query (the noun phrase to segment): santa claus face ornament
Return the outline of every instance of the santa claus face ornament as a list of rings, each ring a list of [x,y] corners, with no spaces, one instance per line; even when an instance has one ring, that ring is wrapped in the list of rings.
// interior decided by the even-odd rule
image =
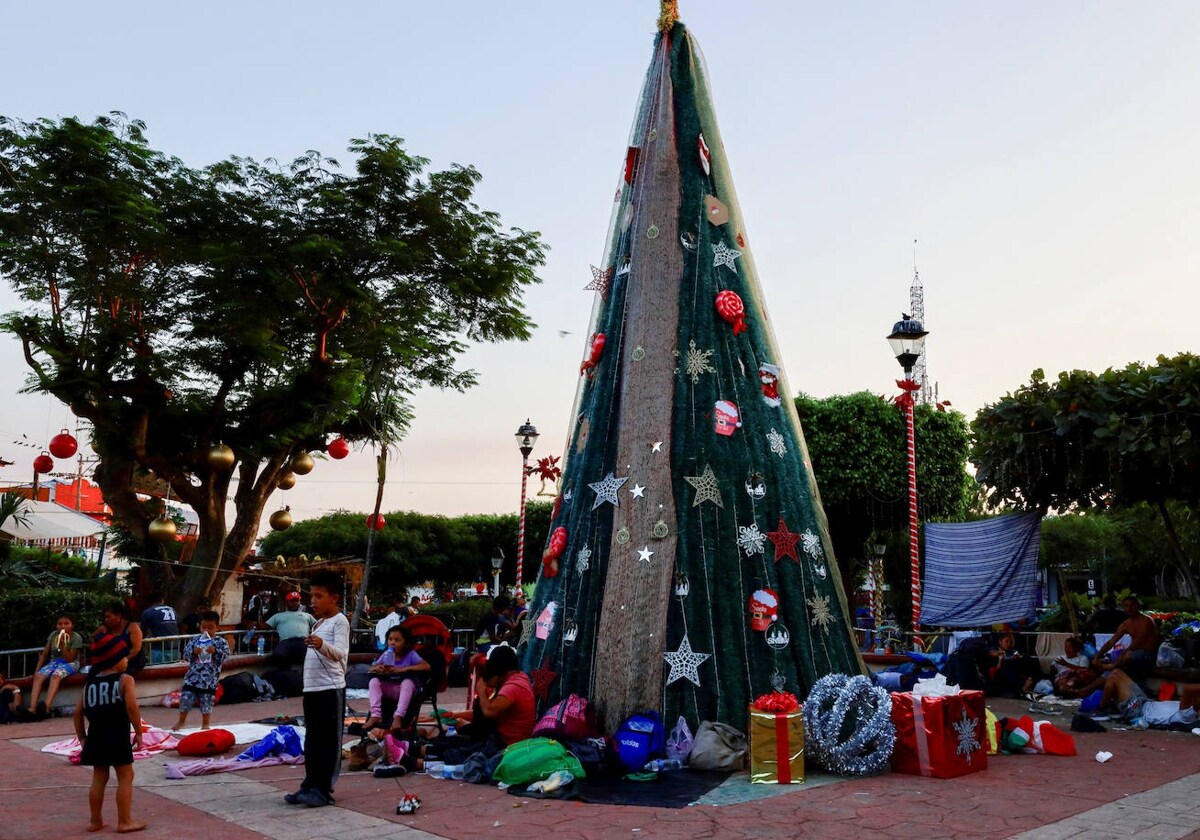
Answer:
[[[778,598],[777,593],[770,589],[764,588],[755,591],[749,598],[750,623],[751,629],[757,632],[766,631],[778,618]]]
[[[727,436],[732,436],[737,428],[741,428],[740,412],[735,404],[726,400],[720,400],[715,403],[714,412],[714,430],[718,435]]]

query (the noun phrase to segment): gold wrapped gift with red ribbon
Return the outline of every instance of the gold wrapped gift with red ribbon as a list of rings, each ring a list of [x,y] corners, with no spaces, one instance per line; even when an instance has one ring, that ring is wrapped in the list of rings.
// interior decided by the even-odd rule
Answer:
[[[750,782],[764,784],[800,784],[804,782],[804,729],[801,706],[794,694],[783,692],[774,692],[760,696],[750,705],[748,729],[750,756]]]

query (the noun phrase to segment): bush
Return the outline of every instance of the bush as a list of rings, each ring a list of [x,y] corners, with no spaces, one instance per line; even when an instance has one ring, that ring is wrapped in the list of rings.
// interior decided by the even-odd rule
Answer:
[[[85,637],[100,625],[104,608],[117,597],[111,592],[101,592],[84,589],[64,588],[19,588],[0,592],[0,649],[14,649],[36,647],[43,645],[59,614],[66,613],[73,618],[76,631]]]
[[[492,597],[479,597],[453,601],[448,603],[437,603],[421,606],[420,612],[430,614],[448,614],[454,617],[454,628],[473,628],[478,624],[484,615],[490,611],[492,602]]]

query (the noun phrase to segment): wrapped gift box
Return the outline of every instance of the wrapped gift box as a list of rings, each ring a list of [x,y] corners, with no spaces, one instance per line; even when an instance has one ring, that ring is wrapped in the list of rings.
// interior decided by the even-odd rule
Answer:
[[[804,729],[802,713],[799,708],[786,712],[775,712],[760,710],[751,705],[749,712],[750,781],[754,783],[773,784],[800,784],[804,782]]]
[[[915,696],[909,692],[892,692],[892,719],[896,727],[897,740],[892,759],[892,769],[896,772],[940,778],[953,778],[986,769],[988,742],[984,694],[980,691],[965,691],[945,696]]]

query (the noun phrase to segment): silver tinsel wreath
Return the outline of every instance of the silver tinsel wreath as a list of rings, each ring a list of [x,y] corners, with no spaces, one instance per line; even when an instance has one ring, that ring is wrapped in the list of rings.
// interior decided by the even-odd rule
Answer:
[[[813,687],[803,707],[803,714],[809,755],[828,770],[841,775],[868,775],[880,772],[887,767],[895,744],[895,728],[891,718],[891,698],[888,692],[874,685],[864,676],[849,677],[841,674],[832,674],[820,679]]]

